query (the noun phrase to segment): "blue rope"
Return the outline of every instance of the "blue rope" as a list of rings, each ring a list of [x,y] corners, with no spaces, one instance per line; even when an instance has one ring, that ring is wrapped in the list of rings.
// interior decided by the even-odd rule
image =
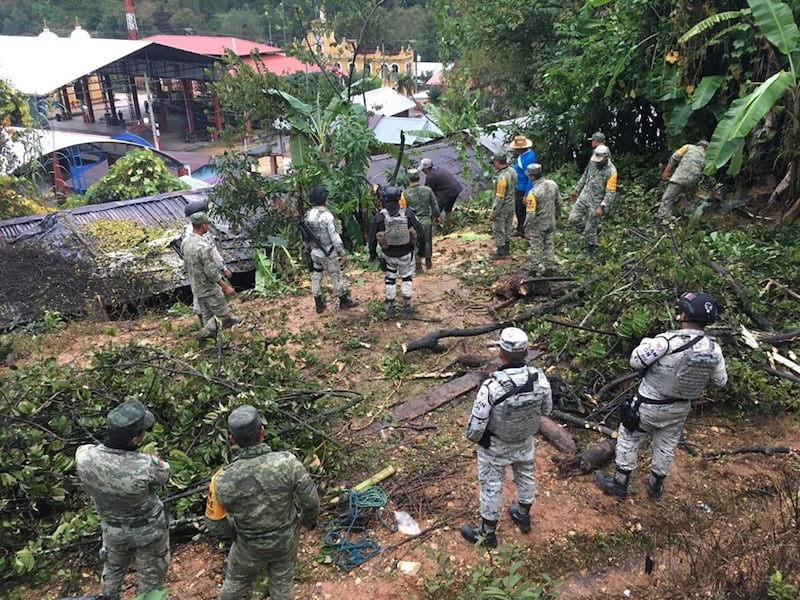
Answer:
[[[362,564],[379,553],[381,549],[380,545],[368,534],[364,534],[360,539],[355,540],[353,534],[366,531],[366,527],[357,523],[362,517],[365,523],[371,511],[380,510],[386,505],[387,500],[386,493],[374,486],[362,491],[347,490],[348,502],[348,513],[340,522],[327,530],[324,537],[325,545],[331,549],[333,562],[342,570],[348,571]],[[381,517],[381,522],[385,523]]]

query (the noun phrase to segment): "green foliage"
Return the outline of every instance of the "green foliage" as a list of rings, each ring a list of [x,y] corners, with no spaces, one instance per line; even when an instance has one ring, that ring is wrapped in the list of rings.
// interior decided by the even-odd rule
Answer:
[[[439,551],[428,553],[438,564],[438,569],[435,574],[425,577],[422,587],[429,596],[444,600],[543,600],[555,597],[556,585],[546,574],[530,573],[526,567],[525,549],[516,543],[503,546],[487,560],[483,559],[472,569],[456,569],[448,557]]]
[[[90,204],[139,198],[185,189],[190,187],[169,172],[161,159],[148,149],[137,149],[128,153],[113,164],[102,178],[88,189],[85,195],[86,203]]]
[[[773,600],[791,600],[797,598],[800,588],[791,582],[784,579],[784,575],[780,571],[776,571],[769,577],[769,585],[767,593],[768,597]]]
[[[75,450],[80,445],[102,439],[107,411],[124,399],[142,399],[154,413],[158,421],[141,446],[144,451],[160,453],[173,467],[166,494],[189,490],[205,482],[212,472],[231,458],[225,423],[231,409],[246,402],[257,406],[267,423],[267,441],[274,449],[288,449],[307,460],[314,452],[323,459],[322,471],[333,457],[315,429],[301,425],[333,417],[338,400],[294,389],[300,382],[286,344],[289,337],[272,338],[267,346],[258,336],[244,342],[217,367],[179,347],[172,351],[136,345],[98,350],[86,368],[75,364],[60,365],[52,358],[7,373],[0,396],[0,511],[0,571],[5,579],[37,570],[41,563],[40,550],[62,546],[86,534],[97,534],[98,518],[86,494],[81,490],[73,467]],[[203,513],[202,487],[195,493],[174,503],[167,501],[171,515],[180,518]]]

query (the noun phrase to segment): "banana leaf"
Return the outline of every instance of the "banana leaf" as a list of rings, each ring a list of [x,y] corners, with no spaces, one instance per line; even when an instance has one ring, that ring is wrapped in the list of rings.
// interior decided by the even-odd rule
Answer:
[[[684,44],[700,34],[712,28],[720,23],[730,20],[743,18],[751,12],[748,8],[737,11],[725,11],[712,15],[696,24],[691,28],[682,36],[678,39],[678,44]]]
[[[754,20],[764,36],[772,44],[784,55],[790,55],[797,46],[800,34],[790,6],[778,0],[748,0]]]
[[[715,76],[707,76],[702,79],[694,91],[691,104],[693,110],[698,110],[707,105],[724,81],[725,77],[720,74]]]

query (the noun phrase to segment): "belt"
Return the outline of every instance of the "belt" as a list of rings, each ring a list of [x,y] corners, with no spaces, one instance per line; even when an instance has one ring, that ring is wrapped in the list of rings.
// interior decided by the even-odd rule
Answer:
[[[689,402],[689,399],[669,399],[657,400],[648,398],[641,396],[637,396],[642,404],[663,405],[673,404],[680,402]]]
[[[101,521],[108,526],[117,527],[126,527],[133,528],[142,527],[151,523],[158,519],[161,516],[162,512],[159,513],[150,517],[143,518],[123,521],[118,521],[111,519],[102,518]]]

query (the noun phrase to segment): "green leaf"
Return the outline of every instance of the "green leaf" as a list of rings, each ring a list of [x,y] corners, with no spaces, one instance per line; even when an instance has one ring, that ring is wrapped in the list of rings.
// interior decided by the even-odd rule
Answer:
[[[693,110],[698,110],[707,105],[725,80],[725,76],[720,75],[704,77],[697,86],[693,94],[691,104]]]
[[[784,55],[788,55],[796,49],[799,35],[797,25],[794,21],[792,10],[788,5],[777,0],[748,0],[754,20],[764,36]]]
[[[696,36],[712,28],[718,24],[730,20],[743,18],[750,13],[750,9],[743,9],[739,11],[724,11],[710,16],[696,24],[691,28],[682,36],[678,40],[678,44],[684,44]]]

